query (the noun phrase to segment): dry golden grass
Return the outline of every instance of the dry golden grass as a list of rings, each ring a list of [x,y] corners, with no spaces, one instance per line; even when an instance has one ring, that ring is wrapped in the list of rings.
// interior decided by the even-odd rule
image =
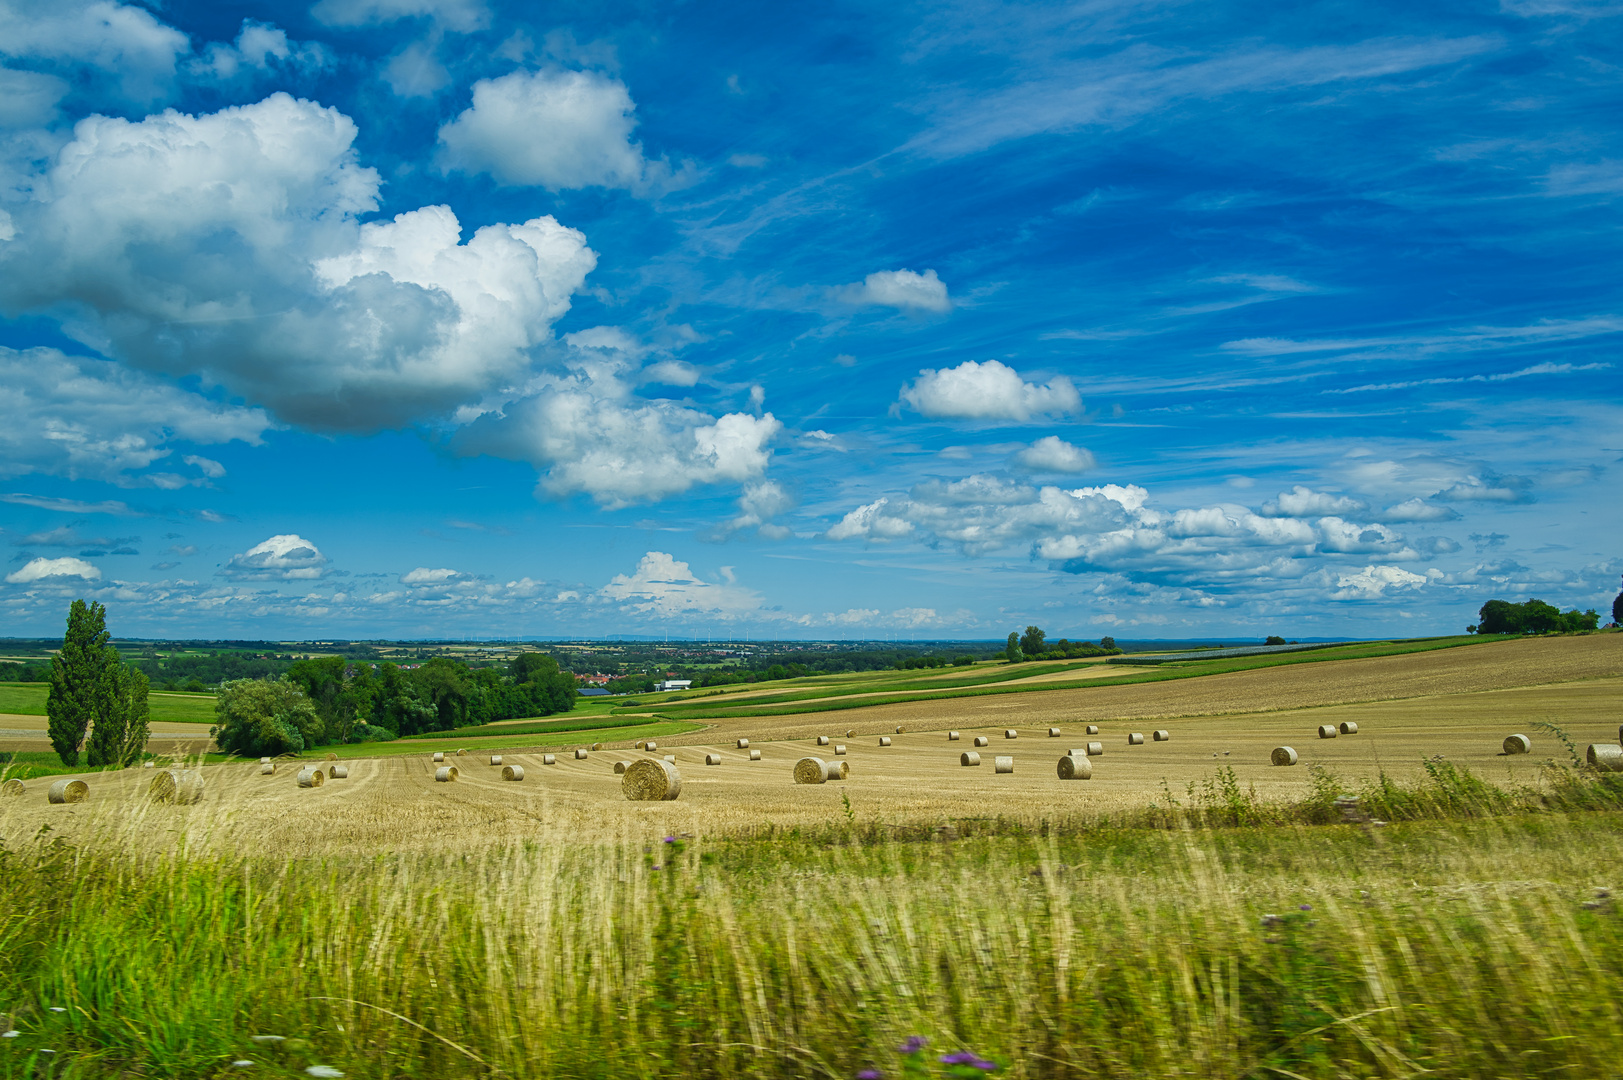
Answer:
[[[1566,760],[1565,748],[1534,725],[1541,720],[1563,727],[1578,744],[1616,739],[1621,677],[1552,686],[1164,721],[1172,740],[1128,747],[1127,732],[1145,728],[1138,721],[1099,720],[1105,750],[1088,782],[1059,782],[1055,763],[1067,749],[1088,742],[1079,723],[1061,723],[1062,738],[1046,737],[1047,721],[997,714],[994,748],[1016,758],[1013,776],[957,765],[964,742],[949,743],[940,729],[891,735],[893,746],[880,748],[876,735],[847,739],[851,779],[810,788],[792,783],[793,762],[816,749],[811,740],[773,740],[751,730],[751,747],[763,753],[759,762],[733,746],[735,734],[675,747],[663,743],[656,754],[609,748],[582,760],[562,755],[549,767],[539,754],[503,752],[504,763],[524,766],[526,781],[506,784],[482,759],[464,758],[458,783],[435,784],[430,754],[350,760],[350,776],[315,789],[298,789],[289,764],[264,777],[253,762],[206,767],[205,807],[147,807],[148,769],[84,776],[93,786],[89,802],[55,807],[45,802],[46,778],[29,782],[26,795],[0,802],[0,835],[32,834],[44,823],[69,838],[129,830],[129,844],[188,842],[195,848],[218,844],[268,852],[473,849],[531,839],[541,830],[581,837],[680,832],[714,835],[777,826],[819,826],[843,820],[843,794],[863,821],[910,826],[998,816],[1032,822],[1141,808],[1170,791],[1179,799],[1227,765],[1263,799],[1295,799],[1307,791],[1309,765],[1322,765],[1348,781],[1385,773],[1403,779],[1420,773],[1422,760],[1439,754],[1492,782],[1537,787],[1545,760]],[[614,762],[674,752],[684,781],[680,801],[661,805],[624,800]],[[1295,746],[1302,762],[1291,769],[1268,765],[1269,750],[1280,743]],[[1501,756],[1502,738],[1515,731],[1533,738],[1531,755]],[[1355,720],[1360,734],[1320,741],[1316,726]],[[842,715],[824,717],[823,733],[843,737]],[[1000,729],[1014,723],[1020,738],[1005,741]],[[705,767],[704,754],[720,754],[722,766]]]

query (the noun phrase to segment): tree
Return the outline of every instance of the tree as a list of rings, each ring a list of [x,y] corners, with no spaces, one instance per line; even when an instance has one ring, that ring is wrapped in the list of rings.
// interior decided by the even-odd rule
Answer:
[[[107,698],[108,712],[98,719],[91,733],[88,746],[88,764],[94,767],[114,766],[124,768],[143,758],[150,735],[149,684],[147,677],[139,668],[122,662],[115,650],[108,647],[112,659],[106,674],[110,684]]]
[[[1102,649],[1109,650],[1117,649],[1116,643],[1114,638],[1110,636],[1105,636],[1100,639],[1099,645]]]
[[[1041,655],[1044,651],[1046,632],[1036,626],[1028,625],[1025,632],[1019,639],[1020,651],[1028,657],[1035,657]]]
[[[1563,614],[1557,607],[1535,598],[1518,604],[1495,599],[1487,601],[1480,610],[1477,632],[1484,634],[1535,634],[1592,629],[1598,624],[1598,612],[1581,613],[1575,610]]]
[[[1620,592],[1618,596],[1614,599],[1612,606],[1612,612],[1613,622],[1623,626],[1623,592]]]
[[[223,751],[255,757],[297,752],[315,744],[323,724],[313,704],[297,683],[284,678],[273,682],[262,680],[235,680],[222,683],[218,689],[215,712],[218,722],[209,732]]]
[[[1266,638],[1264,644],[1267,646],[1277,646],[1287,644],[1286,639],[1276,635],[1271,635]]]
[[[1020,636],[1018,632],[1010,632],[1007,639],[1005,654],[1007,661],[1011,663],[1017,662],[1022,659],[1020,647]]]
[[[110,637],[105,625],[106,610],[100,603],[74,600],[70,607],[62,648],[52,659],[50,686],[47,702],[48,729],[53,747],[65,765],[76,766],[90,725],[111,714],[112,681],[108,671],[109,665],[117,663],[117,655],[108,645]]]

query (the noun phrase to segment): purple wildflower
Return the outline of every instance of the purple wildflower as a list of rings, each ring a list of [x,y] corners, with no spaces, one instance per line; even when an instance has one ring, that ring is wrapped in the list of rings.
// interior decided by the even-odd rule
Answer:
[[[962,1065],[988,1072],[996,1070],[996,1064],[982,1058],[970,1051],[963,1051],[953,1054],[941,1056],[938,1060],[943,1064],[950,1065]]]
[[[1299,910],[1306,911],[1312,911],[1312,904],[1303,904],[1299,905]]]
[[[677,838],[673,835],[664,838],[662,843],[668,844],[672,844],[676,843]]]
[[[856,1074],[858,1080],[882,1080],[883,1074],[879,1069],[865,1069]]]
[[[924,1037],[915,1035],[909,1036],[901,1048],[901,1052],[907,1054],[913,1054],[920,1051],[928,1045],[929,1040]]]

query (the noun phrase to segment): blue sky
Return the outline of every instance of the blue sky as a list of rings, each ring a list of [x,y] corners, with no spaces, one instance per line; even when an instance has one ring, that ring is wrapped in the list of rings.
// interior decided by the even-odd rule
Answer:
[[[308,4],[0,0],[0,607],[7,634],[56,634],[73,596],[102,599],[118,634],[226,637],[611,635],[996,638],[1034,621],[1058,637],[1375,636],[1458,632],[1492,596],[1606,609],[1623,573],[1615,468],[1623,458],[1619,199],[1623,196],[1623,4],[1552,0],[1446,5],[1153,3],[804,5],[500,4],[471,0],[322,0]]]

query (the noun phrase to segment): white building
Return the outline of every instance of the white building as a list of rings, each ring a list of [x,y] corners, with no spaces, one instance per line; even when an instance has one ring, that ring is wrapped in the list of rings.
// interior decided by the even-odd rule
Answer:
[[[665,680],[656,684],[656,691],[688,690],[692,684],[691,680]]]

